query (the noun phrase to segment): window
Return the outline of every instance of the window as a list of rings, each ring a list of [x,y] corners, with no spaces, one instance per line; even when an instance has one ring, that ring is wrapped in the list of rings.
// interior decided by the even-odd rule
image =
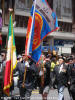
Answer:
[[[27,27],[29,17],[28,19],[28,17],[16,15],[15,18],[16,23],[16,27]]]
[[[72,18],[72,0],[53,0],[53,8],[56,13],[59,19],[60,18]]]
[[[25,10],[26,9],[30,9],[32,5],[32,0],[16,0],[16,4],[15,7],[16,9]]]
[[[68,32],[72,32],[72,23],[63,22],[59,21],[58,24],[59,28],[60,27],[59,31]]]
[[[65,40],[55,39],[54,42],[55,47],[56,46],[60,46],[69,45],[73,45],[74,41],[70,40]]]

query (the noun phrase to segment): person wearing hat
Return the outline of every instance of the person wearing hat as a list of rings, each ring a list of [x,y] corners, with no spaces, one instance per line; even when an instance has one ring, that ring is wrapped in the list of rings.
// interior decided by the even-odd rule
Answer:
[[[69,59],[73,61],[70,62],[73,62],[69,64],[68,75],[69,79],[68,84],[71,86],[69,88],[70,96],[73,96],[71,97],[72,99],[70,100],[75,100],[75,57],[71,58],[73,59]]]
[[[21,100],[30,100],[31,93],[34,87],[34,83],[36,75],[38,72],[38,70],[35,63],[32,59],[27,56],[24,56],[26,57],[22,57],[24,58],[23,61],[23,62],[18,63],[15,70],[14,71],[14,72],[18,71],[19,75],[18,83],[19,93],[20,91],[20,96]]]
[[[19,55],[17,57],[17,62],[21,62],[22,61],[22,57],[23,56]]]
[[[73,57],[71,56],[67,58],[69,59],[67,59],[68,61],[68,65],[67,63],[68,68],[67,66],[68,78],[68,85],[67,83],[68,91],[70,96],[70,100],[74,100],[72,99],[72,95],[70,89],[70,69],[73,65]]]
[[[65,86],[67,82],[67,67],[64,62],[64,60],[61,56],[61,58],[59,58],[58,62],[59,60],[59,64],[55,66],[54,71],[53,69],[54,78],[55,76],[55,81],[57,86],[58,92],[58,100],[64,100],[64,95],[63,94]]]
[[[16,73],[13,74],[14,83],[14,87],[16,87],[18,83],[18,80],[19,74],[17,70]],[[17,66],[20,66],[22,61],[22,56],[19,54],[17,57]]]

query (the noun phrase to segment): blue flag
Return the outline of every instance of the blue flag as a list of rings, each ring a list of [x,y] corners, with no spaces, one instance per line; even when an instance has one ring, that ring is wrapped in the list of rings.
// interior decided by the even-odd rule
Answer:
[[[31,43],[32,43],[31,47],[32,45],[32,58],[37,62],[38,62],[41,56],[41,43],[44,38],[49,34],[54,31],[58,29],[58,24],[56,15],[49,6],[46,0],[36,0],[35,9],[35,24],[33,24],[34,30],[33,32],[32,30],[32,34],[35,35],[33,37]],[[33,14],[34,6],[32,6],[31,13],[32,16]],[[34,34],[33,33],[34,31]]]

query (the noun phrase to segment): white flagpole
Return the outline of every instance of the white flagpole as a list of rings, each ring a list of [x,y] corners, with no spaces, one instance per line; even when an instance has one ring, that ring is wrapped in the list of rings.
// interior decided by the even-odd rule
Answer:
[[[33,12],[32,23],[30,33],[28,44],[27,53],[28,56],[29,54],[29,50],[31,37],[32,30],[34,21],[35,11],[36,4],[36,0],[34,2],[34,8]]]

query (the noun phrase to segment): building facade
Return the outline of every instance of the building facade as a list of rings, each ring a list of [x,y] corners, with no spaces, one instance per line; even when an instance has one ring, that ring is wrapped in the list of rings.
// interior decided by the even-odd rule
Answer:
[[[72,31],[75,35],[75,0],[72,0],[72,5],[73,17],[72,16],[73,20],[72,27]]]
[[[50,6],[55,12],[58,18],[59,30],[48,35],[46,39],[43,41],[42,45],[45,46],[55,47],[56,46],[59,50],[59,54],[64,53],[71,53],[71,49],[73,46],[75,40],[75,36],[74,32],[75,28],[75,22],[74,18],[75,14],[74,12],[73,14],[72,11],[75,11],[74,8],[75,1],[72,2],[72,0],[47,0]],[[30,10],[32,6],[32,0],[14,0],[13,5],[12,3],[13,10],[14,8],[13,15],[14,28],[15,36],[16,46],[18,53],[22,52],[25,48],[25,39],[27,28],[28,21],[30,14]],[[9,16],[8,7],[10,6],[8,2],[9,1],[11,0],[2,0],[3,2],[2,1],[3,15],[3,25],[2,32],[3,42],[3,46],[5,46],[7,39],[8,30]],[[74,15],[72,16],[72,14]],[[20,46],[20,50],[19,48]],[[66,50],[67,48],[67,52]]]

